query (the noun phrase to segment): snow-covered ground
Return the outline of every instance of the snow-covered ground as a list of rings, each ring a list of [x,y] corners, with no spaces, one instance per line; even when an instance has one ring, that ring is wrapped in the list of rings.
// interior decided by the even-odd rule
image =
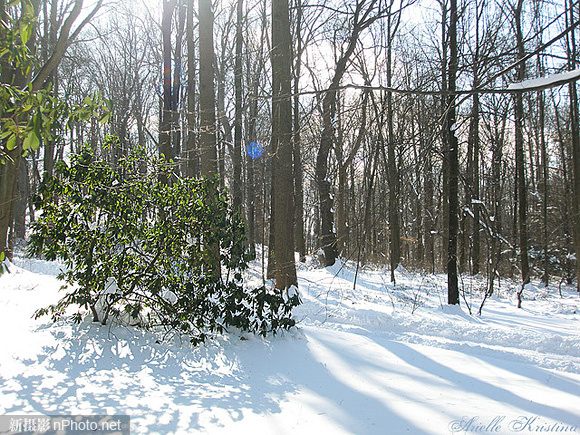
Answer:
[[[482,316],[469,315],[465,299],[477,313],[483,282],[464,278],[465,297],[460,308],[447,306],[445,277],[397,272],[397,286],[391,285],[388,272],[364,270],[357,273],[351,265],[320,269],[305,265],[298,270],[303,304],[295,310],[298,330],[265,339],[230,334],[194,349],[186,342],[158,342],[158,335],[125,327],[98,326],[87,321],[78,325],[61,322],[52,325],[49,319],[31,320],[32,312],[58,299],[57,264],[17,257],[10,273],[0,278],[0,415],[11,414],[129,414],[133,434],[247,433],[258,434],[315,434],[580,433],[580,299],[572,288],[563,286],[561,299],[556,285],[547,289],[537,285],[525,290],[523,309],[517,310],[513,298],[515,285],[504,279],[495,296],[486,302]],[[247,278],[259,279],[260,266],[256,263]]]

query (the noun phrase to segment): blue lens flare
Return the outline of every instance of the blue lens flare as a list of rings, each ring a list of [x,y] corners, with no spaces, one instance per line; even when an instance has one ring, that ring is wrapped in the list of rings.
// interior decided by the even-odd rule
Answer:
[[[256,142],[250,142],[247,146],[246,148],[248,156],[253,159],[258,159],[256,158],[262,157],[261,156],[263,152],[263,147],[260,143]]]

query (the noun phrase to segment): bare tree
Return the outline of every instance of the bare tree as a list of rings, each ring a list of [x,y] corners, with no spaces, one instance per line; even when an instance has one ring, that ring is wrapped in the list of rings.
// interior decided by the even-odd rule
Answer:
[[[212,177],[218,173],[217,166],[216,129],[214,72],[213,22],[213,16],[211,0],[199,0],[199,48],[200,63],[199,67],[200,85],[200,138],[201,172],[202,176]]]
[[[195,52],[194,29],[194,0],[188,0],[187,6],[186,23],[187,59],[187,75],[188,79],[187,96],[187,140],[185,148],[186,171],[187,177],[193,177],[199,174],[199,151],[197,150],[196,113],[196,73]]]
[[[240,213],[242,212],[242,194],[243,190],[242,181],[242,117],[243,113],[242,88],[242,72],[243,26],[244,19],[243,12],[243,0],[237,0],[236,7],[236,38],[234,76],[235,102],[234,140],[232,160],[233,166],[233,178],[232,182],[233,192],[233,208]]]
[[[580,120],[578,98],[576,82],[572,81],[569,86],[570,105],[571,141],[572,151],[573,185],[572,217],[571,215],[573,237],[576,256],[576,267],[577,289],[580,294],[580,129],[579,124]],[[577,44],[575,32],[572,31],[568,40],[568,66],[570,70],[575,70],[577,63]],[[580,19],[580,9],[576,15],[573,0],[569,0],[569,20],[570,26],[574,23],[576,19]]]
[[[381,10],[377,11],[377,0],[372,0],[368,2],[361,0],[356,2],[349,25],[349,33],[346,47],[337,60],[330,84],[325,92],[322,104],[322,131],[316,161],[315,177],[319,195],[321,224],[319,237],[320,245],[324,253],[324,261],[326,266],[334,265],[338,255],[337,242],[337,235],[334,229],[333,199],[331,193],[331,184],[328,178],[328,163],[329,155],[335,140],[335,128],[334,124],[337,113],[337,90],[346,71],[352,55],[358,43],[358,39],[362,32],[383,16]]]
[[[161,28],[162,32],[163,46],[163,89],[162,108],[160,124],[160,130],[159,151],[168,163],[175,158],[175,154],[172,142],[172,133],[175,128],[174,121],[174,114],[176,110],[176,94],[173,89],[172,72],[172,43],[171,39],[172,19],[174,11],[177,5],[177,0],[163,0],[163,15]],[[163,183],[168,183],[171,177],[163,172],[160,176]]]
[[[524,113],[523,100],[521,92],[514,95],[515,107],[515,152],[517,183],[518,207],[520,266],[522,281],[522,286],[518,294],[518,308],[521,307],[521,297],[524,286],[530,280],[528,256],[527,202],[527,194],[525,172],[524,139],[523,134]],[[517,69],[517,77],[518,81],[523,81],[526,73],[524,37],[522,26],[522,22],[523,0],[519,0],[512,7],[512,12],[514,17],[517,46],[518,53],[517,57],[519,62]]]
[[[445,128],[447,132],[446,138],[448,142],[447,151],[447,159],[449,175],[447,188],[449,205],[448,206],[448,253],[447,264],[448,286],[448,304],[453,305],[459,305],[459,294],[457,264],[458,211],[458,204],[459,146],[456,129],[456,76],[458,68],[457,23],[458,17],[457,0],[450,0],[449,47],[450,51],[449,60],[448,83],[447,89],[449,93]]]
[[[199,0],[199,50],[200,62],[199,66],[200,88],[199,106],[200,118],[200,167],[202,176],[210,178],[215,177],[218,173],[218,168],[216,140],[216,126],[214,81],[213,13],[211,0]],[[215,243],[208,247],[211,257],[208,265],[214,277],[220,277],[220,259],[219,245]]]

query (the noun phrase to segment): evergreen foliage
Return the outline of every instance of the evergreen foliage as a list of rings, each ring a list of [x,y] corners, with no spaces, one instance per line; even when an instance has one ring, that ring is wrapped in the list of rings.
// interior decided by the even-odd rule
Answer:
[[[93,320],[106,324],[111,318],[148,327],[162,326],[171,331],[188,334],[194,343],[203,342],[208,333],[222,332],[231,326],[263,335],[295,325],[290,310],[299,303],[298,293],[292,291],[290,295],[265,285],[255,289],[249,289],[243,285],[242,271],[247,268],[243,222],[228,204],[226,192],[220,188],[217,179],[186,179],[167,185],[159,181],[159,172],[168,169],[162,161],[148,162],[151,170],[143,172],[143,152],[121,160],[115,171],[109,164],[97,159],[91,149],[85,149],[79,154],[73,155],[70,164],[60,161],[55,168],[55,176],[44,181],[36,201],[37,207],[42,208],[42,215],[34,224],[29,246],[29,255],[43,255],[49,260],[61,259],[68,268],[58,277],[66,282],[67,294],[56,304],[37,311],[36,316],[51,314],[54,321],[62,316],[71,304],[93,311]],[[216,242],[220,248],[223,276],[217,277],[207,271]],[[80,310],[72,318],[78,322],[83,318]]]

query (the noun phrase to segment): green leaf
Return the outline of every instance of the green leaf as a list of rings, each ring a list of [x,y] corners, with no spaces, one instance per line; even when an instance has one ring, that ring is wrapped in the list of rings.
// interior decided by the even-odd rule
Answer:
[[[10,151],[15,149],[17,144],[16,143],[16,135],[14,134],[12,134],[8,140],[6,144],[6,148]]]
[[[100,124],[104,124],[108,123],[111,117],[112,113],[113,112],[107,112],[100,118],[99,122]]]
[[[24,5],[24,9],[26,14],[30,17],[34,17],[34,8],[31,1],[27,1]]]
[[[42,126],[42,116],[39,110],[36,112],[33,118],[33,127],[34,131],[39,138],[42,134],[42,130],[41,132]]]
[[[13,132],[9,130],[7,130],[0,134],[0,139],[7,139],[11,134],[12,136]]]
[[[28,135],[23,142],[23,149],[26,150],[30,149],[34,150],[38,149],[39,145],[40,145],[40,141],[35,131],[33,129]]]
[[[32,27],[31,23],[27,23],[29,24],[23,25],[21,26],[20,31],[20,35],[22,43],[25,44],[28,42],[32,34]]]

